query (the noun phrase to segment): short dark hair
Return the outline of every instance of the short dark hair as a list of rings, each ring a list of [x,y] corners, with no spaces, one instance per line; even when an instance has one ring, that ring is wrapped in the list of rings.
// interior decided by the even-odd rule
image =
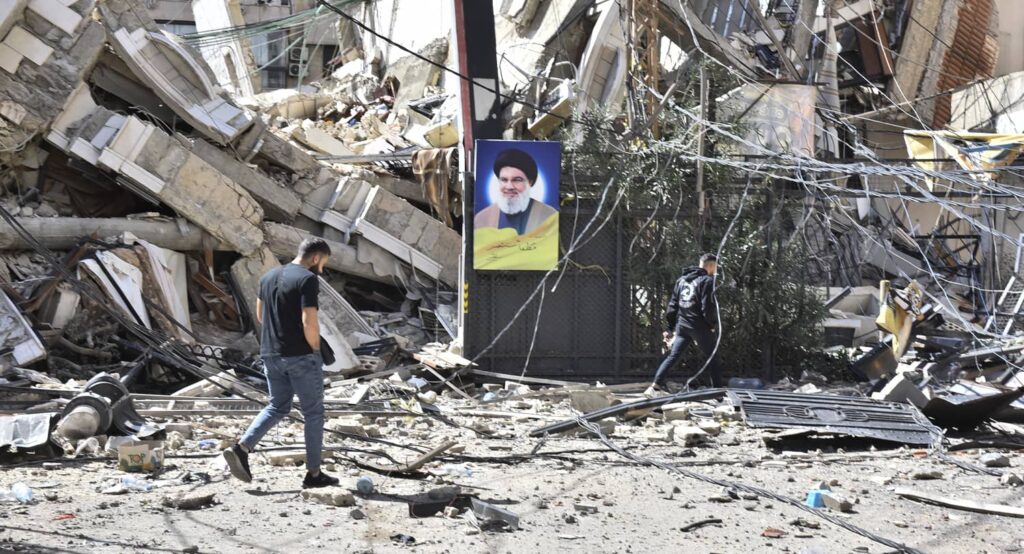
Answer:
[[[513,167],[522,171],[526,176],[531,186],[536,182],[538,171],[536,161],[527,153],[518,149],[511,148],[503,151],[497,156],[493,166],[493,171],[496,177],[500,177],[500,172],[503,167]]]
[[[330,256],[331,250],[328,244],[323,238],[312,236],[304,239],[300,244],[298,248],[298,256],[302,259],[307,259],[312,256],[317,254],[321,254],[326,256]]]
[[[717,255],[709,253],[704,253],[700,258],[699,264],[702,266],[709,262],[717,262]]]

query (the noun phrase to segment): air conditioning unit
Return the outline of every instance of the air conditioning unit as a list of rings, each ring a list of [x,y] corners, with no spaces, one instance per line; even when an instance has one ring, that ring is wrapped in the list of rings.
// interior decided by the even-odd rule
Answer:
[[[289,49],[289,62],[303,62],[307,60],[308,53],[305,47],[294,47]]]
[[[303,70],[303,63],[290,63],[288,67],[288,75],[291,77],[299,77]]]

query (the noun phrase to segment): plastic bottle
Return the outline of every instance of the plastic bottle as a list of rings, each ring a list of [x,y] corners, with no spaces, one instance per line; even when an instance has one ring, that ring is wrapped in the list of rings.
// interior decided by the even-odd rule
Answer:
[[[147,492],[152,491],[153,485],[151,482],[131,476],[126,476],[121,478],[121,484],[125,489],[130,491]]]
[[[22,482],[19,482],[12,485],[11,492],[16,500],[21,503],[28,503],[32,501],[33,497],[33,491],[29,486]]]
[[[370,477],[366,476],[362,476],[358,478],[356,484],[356,488],[359,493],[366,495],[373,493],[374,489],[374,484]]]
[[[219,442],[215,439],[205,439],[198,441],[197,445],[199,448],[204,450],[208,449],[212,449],[216,447]]]

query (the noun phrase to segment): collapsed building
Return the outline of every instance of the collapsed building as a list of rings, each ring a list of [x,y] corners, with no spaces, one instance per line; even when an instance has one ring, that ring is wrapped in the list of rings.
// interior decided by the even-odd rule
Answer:
[[[722,426],[741,418],[746,429],[796,430],[763,439],[772,444],[813,437],[866,439],[944,451],[943,428],[969,432],[993,422],[1005,433],[1023,418],[1020,249],[1015,168],[1024,137],[1016,122],[1020,68],[1001,55],[1003,12],[994,0],[768,2],[766,11],[741,0],[700,0],[688,2],[494,1],[496,89],[477,88],[497,106],[504,139],[556,138],[581,113],[601,111],[633,138],[641,127],[655,128],[659,109],[673,110],[730,146],[717,153],[750,177],[775,162],[767,178],[807,194],[810,209],[799,236],[809,244],[807,276],[828,310],[821,351],[851,358],[841,379],[806,370],[797,377],[734,379],[729,388],[636,400],[636,384],[605,386],[601,381],[640,381],[660,354],[635,335],[660,335],[661,297],[626,282],[624,244],[635,229],[618,220],[564,269],[572,285],[549,289],[554,311],[520,318],[547,276],[472,272],[468,239],[466,108],[454,30],[455,13],[420,6],[406,13],[397,2],[338,2],[343,17],[319,4],[276,5],[267,21],[253,21],[238,1],[193,0],[193,26],[166,32],[181,21],[132,0],[84,0],[70,3],[10,2],[0,15],[0,293],[2,372],[1,456],[117,455],[133,448],[182,450],[181,420],[257,410],[266,390],[257,359],[255,299],[259,276],[291,258],[304,236],[323,236],[333,251],[320,287],[321,327],[338,360],[326,370],[328,408],[340,436],[373,442],[393,423],[351,418],[370,412],[386,420],[497,417],[492,404],[514,407],[523,419],[497,430],[477,419],[464,426],[477,438],[594,436],[615,452],[610,437],[685,447],[712,445]],[[700,62],[725,68],[745,83],[696,107],[673,104],[670,93]],[[358,463],[382,474],[410,475],[439,462],[480,461],[454,448],[453,436],[434,449],[404,446],[421,457],[407,464]],[[410,502],[410,512],[460,505],[491,527],[518,528],[519,517],[448,491],[445,502]],[[616,300],[603,307],[582,300],[603,295]],[[298,454],[290,451],[274,462],[293,466]],[[81,446],[109,434],[105,449]],[[389,29],[354,23],[389,19]]]

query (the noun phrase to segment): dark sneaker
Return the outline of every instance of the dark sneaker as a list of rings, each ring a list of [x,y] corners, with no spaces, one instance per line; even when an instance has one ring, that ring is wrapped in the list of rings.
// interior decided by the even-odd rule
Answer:
[[[244,482],[252,482],[252,476],[248,461],[248,453],[242,449],[240,445],[236,444],[231,447],[224,450],[223,455],[233,476]]]
[[[322,471],[315,477],[308,472],[307,472],[302,484],[302,489],[311,488],[318,488],[339,485],[339,479],[328,475]]]

